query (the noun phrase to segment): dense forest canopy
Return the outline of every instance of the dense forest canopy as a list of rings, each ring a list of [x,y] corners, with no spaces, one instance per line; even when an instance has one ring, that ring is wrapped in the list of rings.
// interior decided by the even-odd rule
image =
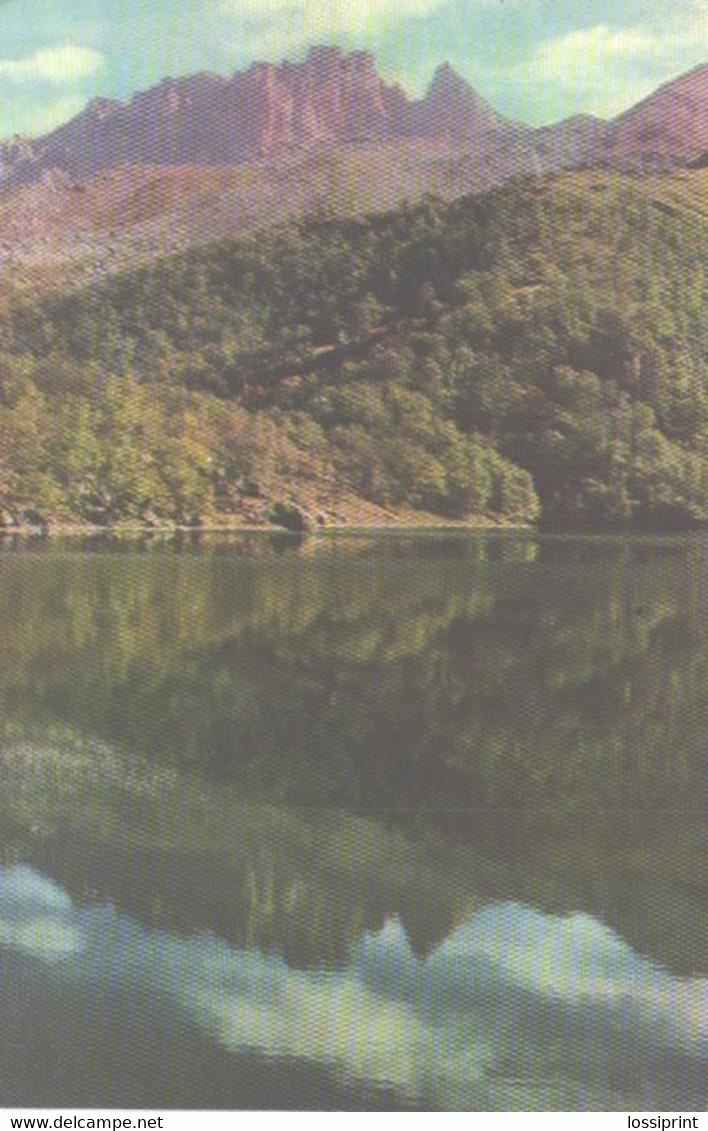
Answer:
[[[447,204],[432,197],[381,215],[349,220],[320,215],[165,259],[79,291],[6,295],[0,317],[0,495],[8,521],[32,509],[44,518],[109,524],[119,521],[203,523],[224,515],[276,517],[294,504],[336,519],[345,499],[361,498],[393,511],[406,507],[456,520],[488,515],[507,520],[590,525],[624,524],[687,525],[708,518],[708,323],[706,316],[708,245],[708,171],[700,170],[648,177],[594,169],[545,178],[522,178],[497,190]]]

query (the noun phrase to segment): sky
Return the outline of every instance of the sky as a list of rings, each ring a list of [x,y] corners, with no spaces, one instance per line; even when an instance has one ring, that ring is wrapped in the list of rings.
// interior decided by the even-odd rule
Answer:
[[[667,80],[708,60],[708,0],[495,0],[155,0],[147,5],[141,0],[0,0],[0,136],[44,134],[80,111],[92,96],[126,98],[166,77],[206,70],[228,75],[256,60],[301,59],[313,43],[336,43],[347,49],[371,49],[385,78],[401,82],[410,94],[421,95],[438,64],[447,60],[503,114],[538,126],[582,111],[608,117],[625,110]]]
[[[607,1089],[613,1089],[614,1110],[639,1110],[651,1090],[657,1109],[671,1104],[664,1078],[686,1071],[699,1088],[708,1051],[708,979],[678,979],[640,956],[607,927],[584,913],[555,917],[513,902],[487,905],[462,924],[426,960],[415,957],[400,921],[390,918],[379,932],[364,934],[353,948],[348,962],[335,969],[295,969],[277,955],[236,948],[212,935],[181,937],[146,929],[109,905],[77,905],[65,890],[33,869],[21,865],[0,871],[0,956],[14,955],[22,966],[0,984],[2,1015],[18,1017],[17,985],[23,985],[35,1025],[60,1002],[48,978],[71,989],[65,1025],[81,1028],[80,1045],[101,1048],[109,1025],[117,1025],[112,1057],[120,1065],[121,1041],[130,1042],[132,1032],[117,1021],[118,987],[138,986],[144,1014],[149,1017],[157,1002],[170,1001],[178,1013],[234,1054],[250,1050],[272,1057],[326,1064],[344,1079],[375,1082],[417,1101],[434,1094],[435,1106],[457,1111],[474,1110],[488,1095],[484,1088],[491,1078],[503,1107],[520,1099],[516,1087],[526,1079],[555,1088],[550,1106],[569,1111],[580,1091],[586,1110],[606,1110]],[[68,1036],[67,1063],[77,1055]],[[184,1026],[175,1025],[176,1039],[184,1041]],[[132,1029],[140,1018],[132,1006]],[[169,1072],[170,1046],[163,1057]]]

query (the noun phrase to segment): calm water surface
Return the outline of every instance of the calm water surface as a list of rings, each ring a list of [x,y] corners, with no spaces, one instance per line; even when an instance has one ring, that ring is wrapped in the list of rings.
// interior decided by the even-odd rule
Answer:
[[[543,538],[532,535],[417,535],[290,537],[253,536],[197,542],[0,542],[0,1105],[261,1108],[357,1110],[706,1109],[708,1061],[708,538]]]

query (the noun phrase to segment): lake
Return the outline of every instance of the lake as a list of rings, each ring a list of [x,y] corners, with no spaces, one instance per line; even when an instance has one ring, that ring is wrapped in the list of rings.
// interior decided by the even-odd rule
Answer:
[[[705,1110],[708,1097],[708,615],[707,537],[572,537],[454,532],[203,538],[0,540],[0,1104],[4,1106],[372,1110]]]

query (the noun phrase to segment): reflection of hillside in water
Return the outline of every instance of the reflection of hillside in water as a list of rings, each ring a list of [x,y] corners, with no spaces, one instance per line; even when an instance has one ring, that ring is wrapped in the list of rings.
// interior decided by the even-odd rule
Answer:
[[[213,785],[181,771],[155,771],[149,764],[94,745],[80,746],[67,735],[53,749],[48,738],[39,748],[6,748],[3,763],[3,859],[9,863],[22,858],[48,872],[82,902],[109,900],[146,925],[187,935],[209,930],[240,947],[260,947],[301,968],[341,964],[363,932],[378,930],[392,914],[400,920],[414,952],[424,958],[472,912],[497,900],[525,901],[557,915],[582,909],[612,926],[636,948],[680,974],[708,971],[703,891],[704,833],[701,819],[669,820],[660,828],[620,830],[616,824],[559,837],[514,831],[515,815],[508,811],[473,811],[465,840],[437,827],[435,814],[402,824],[395,818],[357,816],[335,808],[312,809],[247,800],[237,786]]]
[[[708,668],[699,592],[703,553],[700,541],[668,542],[394,538],[313,542],[301,555],[263,552],[263,542],[247,541],[243,552],[47,553],[8,555],[2,559],[0,667],[8,734],[3,761],[4,858],[33,860],[78,898],[109,899],[145,924],[187,934],[208,928],[238,947],[258,946],[301,967],[344,963],[357,940],[397,915],[417,955],[430,955],[474,909],[498,899],[529,903],[554,914],[584,909],[615,930],[636,949],[684,975],[706,971],[703,739]]]
[[[708,663],[701,603],[701,543],[682,543],[577,542],[458,538],[432,540],[391,538],[367,544],[327,541],[305,558],[191,554],[25,554],[2,559],[2,691],[6,712],[30,722],[63,720],[85,732],[222,779],[246,780],[273,796],[320,802],[340,796],[344,804],[407,809],[418,776],[425,778],[427,808],[435,781],[455,779],[454,796],[440,790],[440,803],[478,801],[541,805],[557,812],[584,805],[680,801],[694,792],[701,721],[706,717]]]

